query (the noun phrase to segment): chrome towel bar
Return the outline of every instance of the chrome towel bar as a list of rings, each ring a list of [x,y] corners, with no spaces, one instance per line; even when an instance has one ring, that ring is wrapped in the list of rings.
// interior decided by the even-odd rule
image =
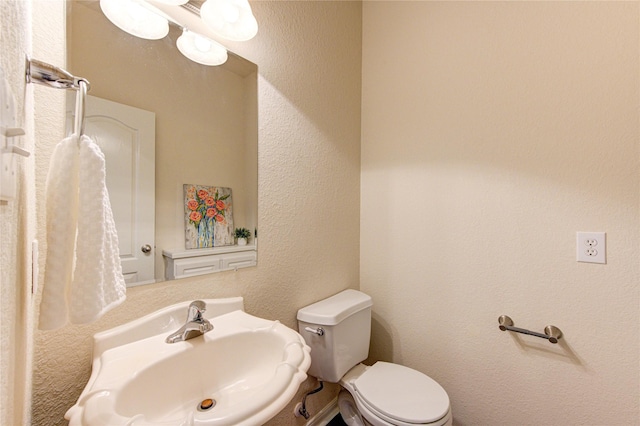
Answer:
[[[510,331],[534,336],[546,339],[550,342],[554,344],[558,343],[558,341],[563,335],[560,329],[552,325],[549,325],[544,328],[544,334],[516,327],[514,327],[514,322],[510,317],[505,315],[501,315],[498,320],[499,324],[499,329],[503,331]]]

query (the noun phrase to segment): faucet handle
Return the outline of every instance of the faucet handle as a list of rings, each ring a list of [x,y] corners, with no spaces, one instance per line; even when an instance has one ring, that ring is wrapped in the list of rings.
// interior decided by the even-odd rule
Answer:
[[[200,300],[194,300],[190,305],[190,307],[195,307],[201,312],[205,312],[206,310],[206,304],[204,301]]]
[[[187,322],[194,321],[198,321],[203,319],[202,313],[206,311],[206,303],[201,300],[197,300],[192,302],[189,306],[188,313]]]

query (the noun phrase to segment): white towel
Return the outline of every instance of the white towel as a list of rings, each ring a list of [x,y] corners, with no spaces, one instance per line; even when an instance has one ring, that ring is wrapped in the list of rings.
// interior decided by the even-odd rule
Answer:
[[[47,330],[59,328],[67,323],[82,324],[97,320],[107,311],[123,302],[126,297],[126,286],[120,264],[117,233],[106,186],[106,173],[104,156],[99,147],[87,136],[81,136],[79,143],[77,136],[73,135],[58,143],[53,153],[47,182],[46,206],[47,220],[47,254],[43,294],[40,309],[39,329]]]

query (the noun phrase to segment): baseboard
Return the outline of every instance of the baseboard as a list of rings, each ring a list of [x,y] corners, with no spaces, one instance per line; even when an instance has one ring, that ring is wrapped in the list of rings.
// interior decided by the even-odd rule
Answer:
[[[306,426],[324,426],[328,424],[339,412],[337,401],[337,397],[331,401],[316,414],[312,418],[307,421]]]

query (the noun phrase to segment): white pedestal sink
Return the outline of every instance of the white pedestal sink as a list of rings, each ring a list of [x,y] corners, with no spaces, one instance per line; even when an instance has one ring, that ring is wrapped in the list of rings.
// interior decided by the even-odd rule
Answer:
[[[65,416],[71,426],[122,425],[261,425],[283,409],[291,400],[304,380],[310,364],[310,349],[299,334],[278,322],[255,317],[244,312],[242,298],[206,299],[207,309],[204,315],[214,326],[213,330],[195,338],[170,344],[165,342],[166,336],[184,324],[189,302],[173,305],[124,325],[95,335],[92,374],[76,404],[68,410]],[[205,409],[210,404],[208,400],[214,400],[213,407]]]

